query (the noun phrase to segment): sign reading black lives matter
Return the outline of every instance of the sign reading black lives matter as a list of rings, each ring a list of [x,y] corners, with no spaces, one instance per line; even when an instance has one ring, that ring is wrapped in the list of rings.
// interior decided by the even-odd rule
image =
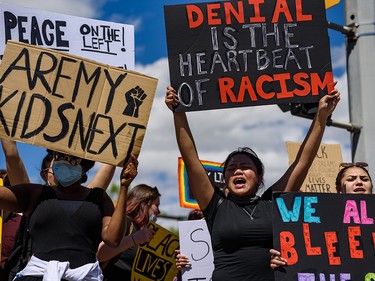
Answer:
[[[0,58],[3,54],[7,40],[11,40],[66,52],[110,65],[130,70],[134,70],[134,26],[130,25],[67,15],[46,11],[42,11],[23,7],[0,3]]]
[[[160,281],[173,280],[177,273],[178,272],[175,261],[176,257],[176,250],[179,249],[179,239],[175,234],[157,224],[150,221],[147,225],[147,228],[154,230],[154,236],[150,241],[142,244],[139,244],[133,264],[132,269],[131,280],[136,281]]]
[[[176,111],[189,111],[297,102],[314,102],[333,89],[333,79],[330,54],[330,46],[328,34],[324,0],[283,0],[249,1],[243,0],[164,6],[171,85],[178,91],[180,103]]]
[[[375,211],[374,207],[375,201],[375,195],[352,194],[315,193],[273,193],[273,226],[274,248],[280,250],[282,256],[288,259],[288,266],[282,267],[275,271],[275,281],[281,281],[337,281],[370,281],[375,280],[375,257],[374,253],[375,245]]]
[[[0,68],[0,137],[11,139],[71,154],[79,157],[120,166],[127,162],[131,154],[139,155],[155,93],[157,84],[157,79],[128,70],[110,66],[69,54],[18,42],[8,41]]]

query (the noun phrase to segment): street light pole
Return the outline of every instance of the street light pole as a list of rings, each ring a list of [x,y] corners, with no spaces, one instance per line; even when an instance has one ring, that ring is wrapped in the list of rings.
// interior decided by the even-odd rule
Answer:
[[[375,0],[345,0],[345,26],[352,28],[351,36],[347,36],[346,45],[349,100],[349,107],[350,123],[355,125],[361,127],[360,131],[351,131],[352,153],[353,161],[366,161],[369,165],[370,174],[375,178]]]

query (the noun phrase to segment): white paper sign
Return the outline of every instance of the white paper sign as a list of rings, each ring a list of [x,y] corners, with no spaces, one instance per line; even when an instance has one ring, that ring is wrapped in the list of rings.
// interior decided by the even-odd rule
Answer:
[[[181,254],[187,256],[189,259],[191,264],[191,268],[187,268],[182,271],[182,281],[195,280],[211,280],[212,273],[214,268],[213,261],[213,254],[210,235],[208,231],[206,222],[203,220],[193,220],[191,221],[187,221],[179,222],[179,230],[180,248]]]
[[[44,11],[42,11],[0,3],[0,58],[3,54],[7,40],[12,40],[53,49],[66,52],[113,66],[130,70],[134,70],[134,63],[135,59],[134,48],[134,26],[67,15]]]

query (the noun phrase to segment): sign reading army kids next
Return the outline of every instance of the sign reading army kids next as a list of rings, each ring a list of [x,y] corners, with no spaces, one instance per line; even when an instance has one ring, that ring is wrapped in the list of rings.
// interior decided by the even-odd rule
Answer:
[[[190,111],[248,106],[297,102],[316,102],[323,95],[329,93],[333,88],[333,79],[330,54],[330,44],[328,34],[324,0],[278,0],[256,1],[240,0],[164,6],[171,86],[172,85],[178,93],[181,102],[176,111]]]
[[[79,157],[120,166],[127,162],[131,154],[138,156],[145,133],[157,83],[157,79],[134,72],[110,66],[69,54],[13,41],[8,41],[0,68],[0,137],[7,138],[67,153]]]
[[[274,248],[280,250],[282,256],[288,259],[288,266],[275,270],[275,281],[375,281],[375,229],[374,225],[375,213],[374,205],[375,201],[375,195],[322,193],[302,193],[274,193],[273,208],[273,224]]]

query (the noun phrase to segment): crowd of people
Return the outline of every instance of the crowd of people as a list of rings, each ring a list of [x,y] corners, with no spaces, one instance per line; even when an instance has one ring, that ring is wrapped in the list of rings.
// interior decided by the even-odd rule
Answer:
[[[7,165],[1,174],[4,187],[0,189],[0,207],[3,211],[3,223],[0,276],[1,280],[105,280],[109,281],[131,280],[132,268],[139,245],[151,241],[156,233],[146,225],[151,221],[155,222],[160,212],[159,208],[161,194],[158,188],[145,184],[131,185],[138,172],[138,160],[133,156],[124,166],[120,175],[120,187],[116,207],[106,191],[115,173],[115,167],[104,163],[90,182],[86,185],[88,171],[94,166],[94,162],[56,151],[48,150],[41,164],[40,173],[43,184],[31,183],[14,141],[2,139],[2,146]],[[214,260],[213,280],[238,280],[267,281],[274,280],[274,270],[289,263],[278,250],[273,248],[272,221],[272,191],[298,191],[304,180],[319,148],[328,118],[334,111],[340,99],[340,94],[336,88],[320,99],[317,112],[294,161],[280,178],[268,188],[264,187],[265,167],[255,151],[248,147],[241,147],[229,153],[223,164],[223,172],[226,185],[223,191],[212,184],[200,160],[186,114],[182,112],[174,112],[174,108],[180,103],[175,90],[169,86],[165,98],[166,105],[172,112],[178,147],[185,164],[191,191],[201,210],[193,210],[188,219],[202,219],[206,221],[211,238]],[[336,192],[346,194],[372,194],[373,184],[365,162],[342,163],[336,181]],[[176,254],[176,265],[179,270],[190,266],[189,258],[178,250]],[[174,278],[181,281],[181,271]]]
[[[149,221],[155,221],[160,212],[159,207],[161,194],[157,188],[144,184],[139,184],[128,190],[136,175],[138,163],[134,157],[123,167],[120,178],[120,190],[116,208],[106,192],[115,171],[115,166],[103,164],[89,184],[83,185],[87,180],[87,172],[93,167],[94,162],[55,151],[48,150],[41,164],[40,175],[44,184],[31,184],[14,141],[2,139],[2,147],[7,163],[2,177],[5,188],[0,189],[0,206],[4,211],[1,271],[1,280],[131,280],[132,267],[139,244],[147,243],[154,237],[154,231],[146,227]],[[193,136],[185,113],[172,111],[179,103],[177,92],[171,87],[167,87],[165,102],[173,114],[177,144],[186,166],[190,188],[201,210],[193,210],[189,219],[205,219],[212,241],[214,260],[214,271],[211,280],[241,280],[264,281],[274,280],[274,269],[287,265],[287,261],[277,249],[273,249],[271,191],[298,191],[307,174],[319,147],[327,121],[341,98],[337,88],[320,99],[318,110],[294,161],[280,179],[260,195],[259,190],[264,190],[264,167],[262,161],[251,148],[241,147],[230,153],[222,164],[226,186],[224,191],[213,186],[199,159]],[[347,194],[372,194],[372,181],[364,162],[342,163],[336,181],[337,192]],[[16,247],[16,240],[26,236],[30,244],[29,254],[23,264],[8,261]],[[176,267],[181,270],[190,265],[188,257],[177,251],[176,256]],[[174,279],[181,280],[181,272]]]

